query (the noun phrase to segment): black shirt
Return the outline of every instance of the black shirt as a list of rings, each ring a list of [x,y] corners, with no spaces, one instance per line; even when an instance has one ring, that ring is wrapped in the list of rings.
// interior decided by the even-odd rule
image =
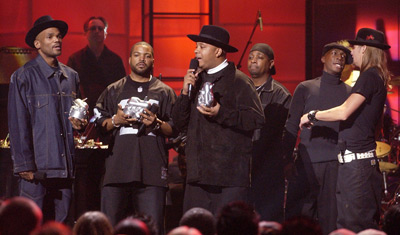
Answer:
[[[110,146],[111,150],[110,154],[106,159],[106,172],[104,178],[104,185],[135,182],[140,182],[147,185],[160,186],[167,187],[166,170],[168,161],[165,146],[165,137],[159,132],[153,132],[139,137],[136,135],[137,131],[138,125],[131,126],[123,126],[113,129],[114,140]],[[117,112],[118,104],[122,104],[122,108],[130,97],[135,96],[143,99],[146,95],[150,99],[157,100],[159,107],[157,117],[173,126],[170,117],[172,106],[176,98],[174,91],[169,87],[153,76],[150,82],[141,83],[132,81],[128,75],[118,81],[109,85],[99,98],[96,108],[98,115],[97,123],[99,127],[108,118]]]
[[[376,149],[375,134],[375,130],[378,122],[383,112],[384,104],[386,99],[387,91],[383,81],[376,68],[369,68],[369,69],[361,73],[354,86],[351,91],[351,93],[357,93],[365,97],[365,102],[350,116],[354,120],[350,129],[345,130],[340,133],[340,138],[342,138],[346,141],[347,149],[353,152],[364,152]]]
[[[340,81],[340,77],[324,72],[322,76],[314,79],[302,82],[296,87],[286,123],[283,140],[284,152],[286,158],[291,159],[296,142],[299,129],[299,123],[302,115],[312,110],[325,110],[340,105],[346,100],[351,89],[351,87]],[[337,147],[339,128],[339,122],[331,122],[317,121],[311,129],[303,128],[300,134],[300,142],[298,147],[302,156],[303,160],[314,162],[337,161],[337,155],[339,151]]]
[[[87,99],[90,110],[93,109],[99,96],[104,89],[110,84],[125,76],[126,74],[123,63],[120,57],[105,46],[102,53],[97,60],[95,56],[88,46],[76,52],[69,57],[67,65],[71,67],[78,72],[80,79],[80,83],[82,91],[82,96]]]

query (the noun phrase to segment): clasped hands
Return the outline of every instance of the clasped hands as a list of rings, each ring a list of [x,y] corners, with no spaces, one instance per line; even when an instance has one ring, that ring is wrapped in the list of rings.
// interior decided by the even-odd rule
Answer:
[[[217,115],[219,111],[220,107],[220,104],[217,102],[215,106],[211,107],[207,107],[203,105],[197,107],[198,111],[204,115],[209,116],[207,117],[212,117]]]
[[[140,121],[136,118],[129,117],[128,115],[123,112],[122,107],[119,103],[117,112],[114,118],[114,125],[118,126],[121,125],[125,125],[127,126],[132,125]],[[149,109],[145,108],[144,109],[142,113],[140,113],[141,119],[140,123],[141,122],[147,127],[152,125],[157,121],[157,117],[155,113],[151,112]]]

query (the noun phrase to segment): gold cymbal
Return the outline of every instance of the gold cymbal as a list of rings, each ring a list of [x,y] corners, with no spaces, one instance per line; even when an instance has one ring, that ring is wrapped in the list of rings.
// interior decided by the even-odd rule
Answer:
[[[391,146],[388,144],[383,142],[377,141],[376,142],[377,145],[376,150],[376,154],[378,158],[382,158],[386,156],[390,153],[391,149]]]
[[[389,85],[398,86],[400,86],[400,76],[395,76],[397,77],[394,77],[390,80]]]
[[[393,163],[379,161],[379,167],[381,172],[393,173],[397,170],[399,166]]]

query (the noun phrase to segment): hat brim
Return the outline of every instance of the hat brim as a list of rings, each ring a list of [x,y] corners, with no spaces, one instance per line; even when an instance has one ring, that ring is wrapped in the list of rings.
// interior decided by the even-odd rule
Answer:
[[[387,50],[391,48],[392,47],[386,44],[380,43],[369,42],[356,40],[348,40],[348,42],[352,45],[365,45],[378,48],[383,50]]]
[[[204,37],[197,35],[190,34],[186,36],[192,40],[192,41],[197,42],[204,42],[215,46],[223,49],[224,51],[229,52],[238,52],[238,49],[234,47],[229,45],[215,40],[210,38]]]
[[[68,26],[66,22],[58,20],[51,20],[53,21],[48,21],[37,25],[30,29],[25,38],[25,40],[26,44],[33,48],[35,48],[34,43],[35,40],[37,35],[44,30],[51,27],[55,27],[59,29],[62,37],[63,39],[66,34],[68,30]]]
[[[347,48],[345,46],[339,45],[329,45],[325,47],[324,46],[324,51],[323,55],[324,55],[329,51],[334,48],[339,49],[345,52],[346,54],[346,59],[345,64],[351,64],[353,63],[353,59],[351,53],[351,51]]]

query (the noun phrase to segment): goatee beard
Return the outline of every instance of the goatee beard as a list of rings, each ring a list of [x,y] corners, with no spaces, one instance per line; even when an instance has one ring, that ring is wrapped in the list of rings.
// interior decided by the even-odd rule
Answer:
[[[152,67],[148,67],[144,70],[140,71],[136,69],[137,68],[131,65],[130,68],[131,66],[131,71],[136,74],[143,77],[149,77],[151,73],[152,69]]]

